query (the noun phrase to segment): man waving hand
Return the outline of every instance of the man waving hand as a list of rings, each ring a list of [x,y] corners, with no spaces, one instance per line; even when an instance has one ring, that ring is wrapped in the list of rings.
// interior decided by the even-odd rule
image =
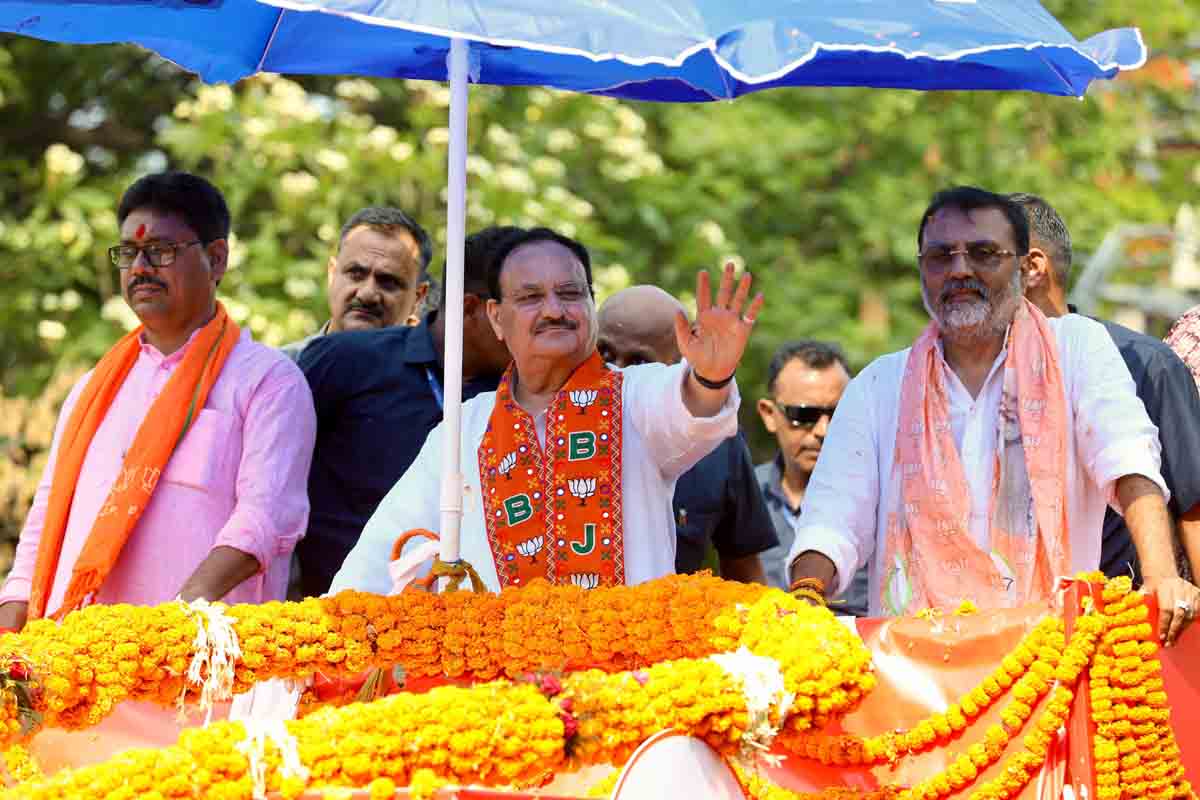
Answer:
[[[676,321],[676,338],[685,360],[676,365],[648,364],[621,370],[608,368],[596,350],[597,322],[588,251],[576,241],[544,228],[521,232],[498,248],[489,272],[489,320],[515,359],[496,392],[478,395],[463,406],[461,453],[466,479],[461,551],[492,591],[540,578],[585,587],[638,583],[674,572],[675,531],[671,504],[676,478],[736,431],[739,397],[733,377],[764,299],[760,295],[747,305],[752,280],[745,274],[735,286],[733,267],[727,264],[714,302],[707,272],[697,279],[698,314],[693,323],[681,312]],[[383,501],[333,583],[333,591],[351,588],[386,594],[391,588],[387,565],[395,537],[415,527],[437,531],[440,464],[443,441],[440,426],[430,436],[416,461]]]

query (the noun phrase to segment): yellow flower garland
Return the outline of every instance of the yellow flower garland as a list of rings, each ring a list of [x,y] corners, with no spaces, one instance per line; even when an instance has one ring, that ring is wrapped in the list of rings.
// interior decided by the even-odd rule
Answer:
[[[1061,619],[1046,616],[1037,624],[991,674],[944,712],[935,712],[907,731],[892,731],[866,738],[852,735],[794,734],[785,733],[780,738],[781,746],[805,757],[832,766],[872,766],[895,762],[906,756],[929,751],[963,730],[977,717],[990,707],[1012,686],[1016,701],[1005,710],[1006,719],[1024,721],[1031,712],[1027,710],[1049,689],[1046,681],[1056,665],[1064,645]],[[1031,678],[1030,667],[1041,663]]]
[[[971,791],[967,800],[1007,800],[1019,794],[1046,761],[1053,738],[1069,717],[1076,687],[1084,670],[1088,668],[1093,717],[1098,731],[1094,742],[1098,796],[1104,800],[1141,800],[1145,798],[1193,798],[1169,721],[1169,711],[1145,596],[1132,590],[1128,577],[1109,580],[1097,573],[1078,576],[1080,581],[1103,584],[1103,607],[1078,616],[1071,642],[1063,649],[1061,620],[1045,618],[993,673],[943,714],[934,714],[909,731],[867,738],[805,734],[780,736],[780,745],[795,744],[798,754],[832,765],[876,765],[927,749],[966,726],[966,717],[974,717],[1011,687],[1013,698],[1002,714],[1002,724],[990,726],[982,743],[973,744],[943,772],[895,795],[902,800],[936,800],[969,788],[984,770],[998,761],[1053,682],[1053,691],[1032,730],[1022,739],[1022,750],[1009,756],[1000,775]],[[733,764],[747,795],[758,800],[805,800],[810,797],[783,789]]]
[[[374,796],[388,796],[399,786],[414,784],[427,794],[447,778],[463,784],[536,785],[565,763],[562,723],[558,708],[531,684],[490,684],[473,688],[441,687],[423,695],[399,694],[370,703],[319,711],[287,724],[309,778],[284,778],[280,753],[272,744],[265,749],[266,790],[294,798],[309,787],[369,787]],[[222,722],[183,732],[175,746],[127,751],[104,763],[59,772],[43,780],[26,782],[0,794],[3,798],[105,798],[119,800],[156,795],[161,798],[248,798],[253,788],[249,759],[239,748],[247,733],[241,722]]]
[[[43,774],[37,760],[25,745],[15,744],[6,749],[3,754],[4,764],[8,774],[13,781],[22,782],[42,778]]]
[[[422,775],[459,784],[531,786],[543,783],[558,769],[624,761],[640,742],[662,729],[675,729],[703,738],[728,757],[742,753],[747,737],[761,734],[749,728],[753,714],[742,679],[715,659],[687,659],[655,664],[642,671],[609,674],[595,669],[564,676],[551,697],[530,683],[495,682],[468,688],[442,687],[421,695],[399,694],[370,703],[324,709],[287,724],[307,777],[287,776],[275,744],[264,746],[265,787],[289,797],[309,786],[366,786],[382,777],[405,786]],[[752,648],[779,662],[778,675],[790,703],[780,703],[768,713],[769,726],[803,730],[847,711],[872,685],[867,648],[830,613],[771,590],[750,607],[732,606],[713,620],[713,643],[721,649]],[[4,798],[118,798],[138,796],[153,787],[165,798],[246,796],[252,784],[249,759],[238,746],[248,736],[241,723],[222,723],[185,732],[176,745],[160,750],[129,751],[103,764],[63,771],[42,781],[31,781],[0,794]],[[564,726],[563,711],[568,708],[580,727],[573,737]],[[812,649],[787,646],[796,640],[814,643]]]
[[[1148,610],[1137,594],[1131,592],[1128,577],[1109,582],[1103,593],[1104,613],[1113,621],[1103,638],[1089,677],[1089,688],[1093,720],[1096,725],[1093,748],[1098,800],[1130,800],[1146,798],[1190,798],[1191,784],[1185,779],[1172,729],[1153,629],[1148,621]]]
[[[267,678],[303,679],[313,675],[357,675],[368,668],[400,665],[410,676],[471,676],[482,681],[534,671],[566,671],[596,667],[609,672],[636,668],[671,659],[704,657],[723,650],[742,633],[726,610],[749,605],[773,589],[701,576],[673,576],[637,586],[586,591],[573,586],[553,587],[543,582],[499,594],[407,592],[389,597],[352,592],[294,603],[245,604],[227,607],[242,654],[235,666],[233,689],[236,694]],[[48,727],[83,729],[98,723],[126,698],[171,705],[183,695],[195,700],[197,689],[186,681],[198,622],[182,602],[149,607],[98,604],[70,614],[60,624],[47,619],[33,622],[20,633],[0,637],[0,659],[20,656],[30,663],[41,688],[37,709]],[[22,734],[15,702],[0,703],[0,745],[17,741]],[[714,627],[723,614],[729,630]]]
[[[778,592],[758,590],[756,602],[691,608],[704,623],[684,622],[682,630],[706,630],[705,648],[723,653],[743,646],[769,665],[792,698],[757,710],[748,707],[750,672],[739,673],[719,658],[678,660],[616,674],[591,669],[555,679],[553,691],[526,683],[497,682],[464,689],[446,687],[421,695],[399,695],[342,709],[325,709],[287,725],[307,774],[302,779],[284,769],[284,758],[271,743],[263,751],[267,787],[289,798],[314,785],[335,793],[365,785],[373,798],[383,798],[404,784],[426,796],[445,783],[528,786],[544,782],[554,771],[604,762],[621,763],[644,738],[666,727],[700,737],[734,762],[746,756],[748,743],[761,743],[781,731],[779,742],[801,744],[800,753],[831,763],[877,764],[929,748],[960,731],[1004,694],[1012,694],[1000,720],[943,771],[911,788],[888,787],[866,795],[836,788],[809,795],[790,792],[735,764],[735,771],[748,795],[759,800],[836,800],[859,797],[935,800],[969,789],[983,770],[1000,760],[1048,691],[1052,695],[999,776],[973,789],[969,800],[1003,800],[1019,793],[1045,761],[1054,736],[1068,717],[1077,684],[1086,668],[1098,735],[1095,744],[1098,794],[1107,800],[1190,797],[1173,734],[1144,598],[1120,579],[1108,582],[1100,605],[1077,618],[1070,643],[1063,642],[1061,621],[1044,619],[998,667],[956,705],[901,734],[863,739],[824,739],[810,733],[853,706],[873,685],[866,648],[828,614]],[[243,744],[248,734],[237,722],[186,732],[173,748],[129,752],[109,762],[22,783],[0,798],[124,798],[156,793],[162,797],[246,797],[254,786]],[[514,601],[512,614],[530,625],[566,611],[556,590],[536,586],[536,601],[547,615]],[[685,579],[672,579],[654,588],[675,603],[693,586]],[[602,644],[599,649],[627,659],[629,650]],[[797,654],[796,641],[823,643]],[[567,729],[564,710],[579,727],[576,735]],[[528,644],[513,658],[533,660]],[[659,623],[660,649],[671,639]],[[379,599],[343,596],[354,605]],[[720,589],[721,581],[698,579]]]

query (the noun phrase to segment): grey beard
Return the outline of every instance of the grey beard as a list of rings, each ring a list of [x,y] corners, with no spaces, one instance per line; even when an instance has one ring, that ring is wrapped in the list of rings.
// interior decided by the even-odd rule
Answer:
[[[937,322],[942,336],[952,341],[968,345],[1004,336],[1016,312],[1016,302],[1019,298],[1019,282],[1016,292],[1011,289],[999,297],[993,296],[992,301],[980,300],[967,304],[957,303],[949,310],[935,309],[929,298],[926,286],[922,280],[922,297],[925,308],[930,317]]]

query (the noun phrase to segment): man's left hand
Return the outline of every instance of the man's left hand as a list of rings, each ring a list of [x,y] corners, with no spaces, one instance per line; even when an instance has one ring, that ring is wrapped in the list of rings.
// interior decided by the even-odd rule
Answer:
[[[1143,587],[1143,592],[1155,594],[1159,609],[1158,632],[1163,646],[1171,646],[1177,639],[1180,634],[1200,613],[1200,588],[1178,576],[1157,580],[1147,579]]]
[[[696,290],[697,314],[695,322],[690,324],[682,312],[677,313],[675,324],[677,342],[680,352],[687,360],[693,372],[712,382],[721,382],[733,375],[742,357],[755,321],[764,301],[763,295],[759,293],[743,313],[753,280],[748,273],[743,274],[734,292],[734,265],[730,261],[725,266],[715,303],[712,299],[709,275],[705,269],[698,273]]]

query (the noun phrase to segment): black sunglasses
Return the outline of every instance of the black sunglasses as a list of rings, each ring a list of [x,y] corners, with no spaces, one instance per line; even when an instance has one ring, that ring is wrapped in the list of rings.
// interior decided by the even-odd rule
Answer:
[[[786,405],[773,400],[771,401],[789,421],[794,428],[812,428],[825,416],[833,417],[836,406]]]

